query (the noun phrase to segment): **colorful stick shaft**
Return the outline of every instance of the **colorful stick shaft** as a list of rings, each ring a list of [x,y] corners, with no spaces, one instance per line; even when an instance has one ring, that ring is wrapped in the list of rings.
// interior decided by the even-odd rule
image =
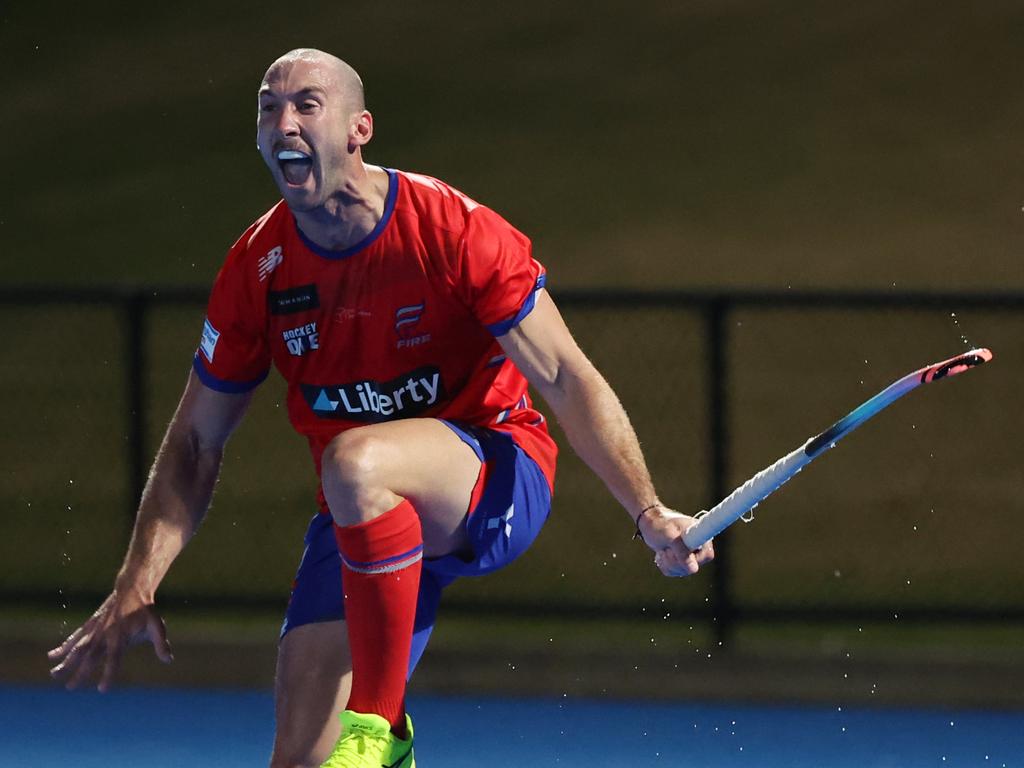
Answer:
[[[952,376],[991,360],[993,356],[989,349],[979,348],[920,369],[901,378],[859,406],[820,434],[808,440],[798,448],[759,472],[736,489],[717,505],[699,517],[698,521],[686,531],[682,539],[688,548],[695,550],[751,510],[818,456],[835,445],[838,441],[901,397],[922,384]]]

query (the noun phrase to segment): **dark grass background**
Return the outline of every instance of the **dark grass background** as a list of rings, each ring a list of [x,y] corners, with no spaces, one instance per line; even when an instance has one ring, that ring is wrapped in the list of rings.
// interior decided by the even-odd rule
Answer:
[[[529,0],[512,6],[489,3],[307,3],[295,8],[249,2],[179,3],[148,7],[120,2],[84,6],[45,2],[4,4],[0,32],[6,62],[2,159],[6,175],[3,225],[7,282],[139,282],[207,284],[228,245],[276,196],[253,147],[255,90],[267,64],[296,45],[320,46],[350,60],[364,76],[378,131],[367,157],[371,161],[438,175],[498,209],[534,238],[555,285],[752,285],[833,287],[1021,287],[1021,156],[1017,145],[1024,104],[1019,82],[1024,13],[1017,2],[829,2],[602,2],[556,5]]]

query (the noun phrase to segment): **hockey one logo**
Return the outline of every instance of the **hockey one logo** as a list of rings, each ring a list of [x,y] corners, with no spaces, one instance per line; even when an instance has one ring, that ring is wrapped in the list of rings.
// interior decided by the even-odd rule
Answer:
[[[396,310],[394,327],[398,337],[396,348],[400,349],[414,347],[430,341],[430,333],[418,334],[416,326],[420,321],[425,310],[425,301],[419,304],[401,307]]]
[[[283,332],[282,337],[290,354],[294,356],[303,356],[307,351],[319,349],[319,335],[316,322],[312,322]]]
[[[321,418],[340,419],[367,422],[377,422],[414,416],[424,412],[447,397],[439,369],[434,366],[423,366],[386,382],[366,380],[337,385],[322,386],[305,384],[300,385],[304,399],[315,414]]]

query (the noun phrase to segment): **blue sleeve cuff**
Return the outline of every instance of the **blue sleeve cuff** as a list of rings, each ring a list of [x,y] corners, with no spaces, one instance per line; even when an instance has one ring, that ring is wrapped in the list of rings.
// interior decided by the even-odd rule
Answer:
[[[489,331],[496,337],[505,335],[525,319],[534,308],[537,294],[541,288],[543,288],[546,282],[546,273],[541,273],[538,277],[533,291],[528,295],[520,309],[515,316],[504,321],[486,326]]]
[[[219,379],[207,370],[198,353],[193,359],[193,368],[201,382],[209,388],[219,392],[230,394],[241,394],[252,390],[265,380],[269,372],[269,368],[257,378],[246,382],[236,382]]]

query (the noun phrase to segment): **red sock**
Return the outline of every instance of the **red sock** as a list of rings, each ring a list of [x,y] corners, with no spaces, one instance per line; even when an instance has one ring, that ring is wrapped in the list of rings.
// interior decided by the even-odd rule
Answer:
[[[357,712],[378,714],[388,720],[394,729],[402,730],[405,724],[404,698],[420,577],[423,541],[419,518],[409,501],[402,501],[399,505],[375,519],[350,526],[335,526],[335,534],[343,564],[344,604],[353,665],[352,688],[347,708]]]

